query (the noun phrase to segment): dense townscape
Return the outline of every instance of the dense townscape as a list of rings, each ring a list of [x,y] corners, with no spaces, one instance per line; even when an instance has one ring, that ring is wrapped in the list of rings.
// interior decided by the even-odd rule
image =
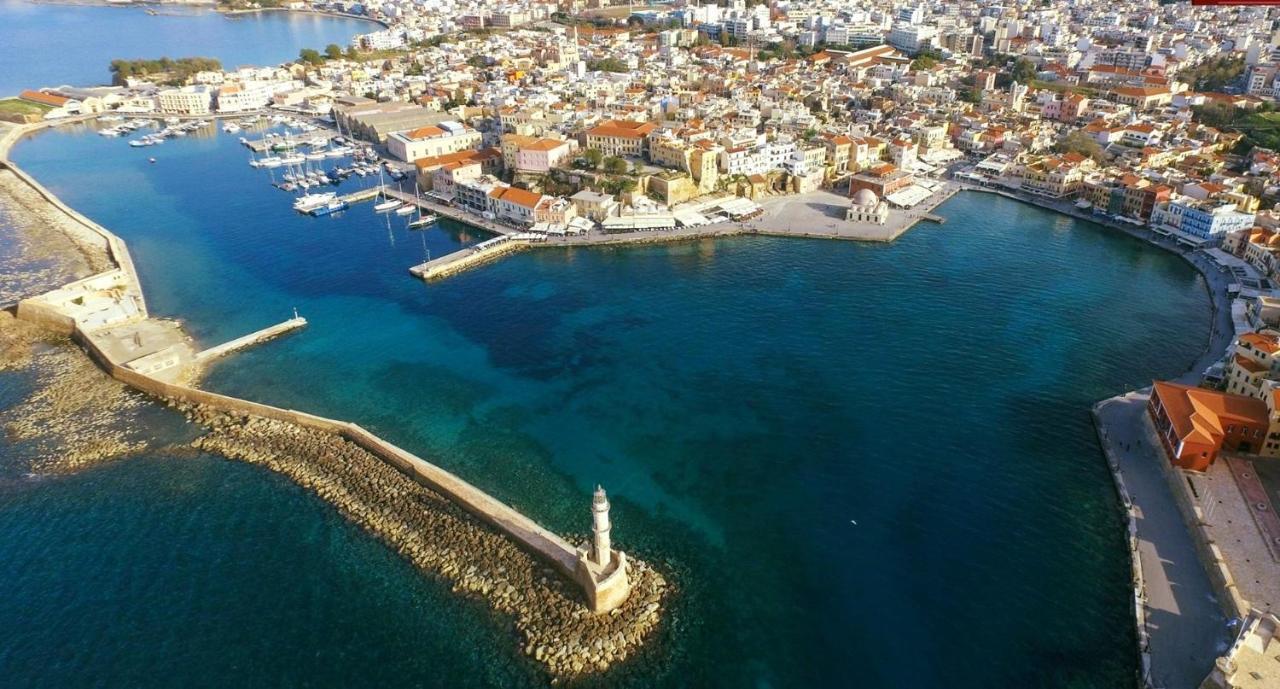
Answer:
[[[351,170],[409,180],[415,191],[383,192],[387,209],[404,204],[424,220],[426,209],[488,229],[497,237],[415,270],[422,277],[444,276],[461,264],[521,245],[667,240],[748,231],[887,241],[912,227],[958,189],[1004,195],[1108,226],[1184,255],[1206,274],[1222,323],[1211,335],[1229,345],[1189,379],[1156,382],[1140,399],[1142,431],[1119,441],[1112,416],[1130,397],[1098,407],[1099,430],[1132,520],[1123,455],[1144,444],[1163,473],[1237,638],[1203,682],[1207,688],[1276,686],[1280,678],[1272,637],[1280,628],[1280,508],[1255,466],[1280,456],[1280,211],[1280,8],[1153,2],[834,2],[827,0],[629,5],[451,0],[360,2],[282,2],[273,8],[368,18],[382,25],[344,45],[315,46],[280,66],[231,66],[196,57],[111,63],[112,87],[37,86],[0,103],[0,119],[26,124],[97,116],[124,123],[110,133],[129,134],[128,122],[167,120],[174,134],[191,122],[221,118],[227,132],[264,120],[329,132],[311,155],[322,157],[331,139],[366,162]],[[254,166],[279,166],[295,145],[266,135],[242,140],[255,151]],[[348,200],[329,193],[295,208],[316,214],[346,209]],[[1134,565],[1134,598],[1140,628],[1147,594],[1141,567]],[[74,288],[58,297],[67,310],[95,308]],[[312,172],[288,177],[290,191],[330,181]],[[102,324],[127,321],[139,309],[116,302]],[[610,564],[606,510],[601,562]],[[232,12],[261,11],[257,3],[236,3]],[[1140,629],[1141,652],[1158,655]],[[613,570],[585,574],[599,582]]]

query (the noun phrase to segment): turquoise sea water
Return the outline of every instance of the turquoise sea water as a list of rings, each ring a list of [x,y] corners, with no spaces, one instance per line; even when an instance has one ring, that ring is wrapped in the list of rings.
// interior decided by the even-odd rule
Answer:
[[[1209,306],[1203,283],[1181,260],[1102,229],[997,197],[964,193],[939,208],[946,225],[920,225],[891,246],[753,237],[638,248],[532,251],[438,283],[422,284],[405,273],[429,249],[435,255],[473,239],[454,226],[419,235],[361,205],[336,218],[296,216],[230,136],[173,141],[144,153],[83,130],[47,133],[19,144],[13,157],[56,193],[129,241],[155,314],[181,317],[201,343],[215,343],[285,318],[295,305],[311,322],[305,331],[226,360],[205,381],[210,389],[356,421],[460,474],[562,533],[585,533],[590,488],[599,481],[611,491],[617,545],[661,566],[681,589],[652,652],[604,679],[609,686],[824,687],[1115,687],[1127,685],[1136,667],[1122,527],[1087,411],[1095,400],[1185,369],[1205,345]],[[12,668],[25,686],[199,686],[217,673],[246,686],[519,686],[543,681],[480,604],[458,600],[337,518],[328,507],[264,471],[209,457],[153,454],[62,479],[13,479],[0,487],[0,630],[0,670]]]
[[[206,8],[186,8],[179,6],[156,6],[157,16],[148,15],[142,7],[83,6],[36,3],[25,0],[0,0],[0,97],[14,95],[24,89],[58,85],[87,86],[111,83],[108,65],[113,58],[126,59],[199,56],[219,58],[226,69],[244,65],[272,65],[298,58],[300,48],[321,49],[331,42],[346,46],[353,35],[377,30],[382,27],[369,21],[319,15],[278,12],[225,16]]]

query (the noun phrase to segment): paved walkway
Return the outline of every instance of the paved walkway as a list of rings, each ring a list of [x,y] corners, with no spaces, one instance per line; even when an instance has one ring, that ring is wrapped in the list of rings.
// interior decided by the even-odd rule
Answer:
[[[1145,583],[1147,628],[1151,658],[1151,679],[1153,686],[1175,689],[1196,687],[1207,676],[1216,658],[1229,644],[1228,627],[1191,538],[1171,495],[1159,463],[1165,460],[1149,438],[1144,417],[1148,395],[1134,392],[1104,402],[1097,410],[1102,440],[1111,460],[1116,462],[1135,506],[1139,558]]]

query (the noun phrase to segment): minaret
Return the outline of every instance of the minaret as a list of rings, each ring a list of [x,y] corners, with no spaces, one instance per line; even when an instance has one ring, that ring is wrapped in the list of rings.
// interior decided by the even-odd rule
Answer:
[[[604,489],[599,484],[594,492],[592,504],[593,528],[593,537],[591,559],[593,563],[603,568],[609,566],[612,552],[610,538],[609,503]]]

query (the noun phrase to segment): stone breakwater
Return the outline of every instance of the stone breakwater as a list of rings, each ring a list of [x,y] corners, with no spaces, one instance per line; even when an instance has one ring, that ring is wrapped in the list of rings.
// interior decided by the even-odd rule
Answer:
[[[147,445],[144,435],[136,430],[135,417],[147,407],[146,399],[103,373],[65,338],[15,319],[6,312],[0,312],[0,370],[30,370],[38,383],[33,392],[16,405],[0,413],[0,420],[8,440],[30,443],[34,451],[30,470],[41,473],[67,473],[139,451]]]
[[[669,589],[664,576],[641,560],[630,559],[632,590],[625,604],[607,614],[593,615],[580,599],[580,589],[512,541],[471,516],[453,502],[419,484],[369,452],[335,434],[259,417],[235,416],[201,407],[182,407],[192,419],[211,429],[193,443],[198,449],[268,467],[334,505],[348,519],[375,535],[420,569],[448,581],[455,592],[473,596],[514,621],[524,653],[543,666],[557,682],[599,673],[633,656],[656,630]]]
[[[99,238],[93,237],[74,221],[50,206],[42,197],[9,170],[0,168],[0,230],[4,230],[4,240],[10,246],[0,254],[0,303],[7,303],[22,297],[56,288],[70,281],[101,272],[112,267]]]

